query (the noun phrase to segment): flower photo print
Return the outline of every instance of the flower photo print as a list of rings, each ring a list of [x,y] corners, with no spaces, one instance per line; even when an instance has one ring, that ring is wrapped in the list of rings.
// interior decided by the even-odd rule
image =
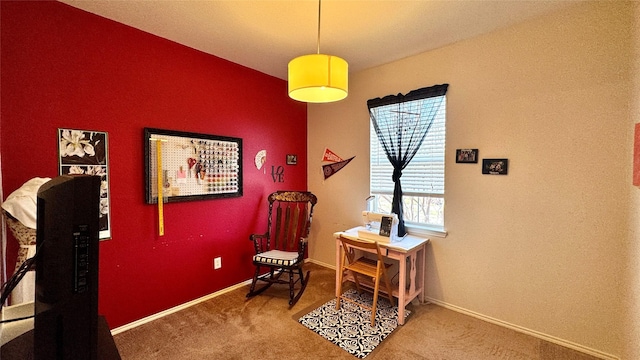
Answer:
[[[59,175],[69,175],[80,174],[100,176],[101,180],[100,195],[100,219],[99,221],[100,239],[104,239],[111,238],[109,205],[108,160],[107,133],[103,132],[65,129],[58,129],[59,153]]]

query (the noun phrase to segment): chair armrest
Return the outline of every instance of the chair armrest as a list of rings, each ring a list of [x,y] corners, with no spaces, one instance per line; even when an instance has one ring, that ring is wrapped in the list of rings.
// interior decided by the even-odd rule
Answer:
[[[254,244],[255,253],[258,254],[269,250],[270,242],[269,233],[264,233],[266,234],[250,234],[249,238]]]
[[[255,241],[260,239],[263,238],[268,238],[268,234],[266,233],[264,234],[251,234],[249,237],[250,240],[255,242]]]
[[[299,241],[300,241],[300,245],[298,247],[298,253],[299,253],[301,257],[305,255],[304,254],[308,244],[308,238],[305,237],[301,237]]]

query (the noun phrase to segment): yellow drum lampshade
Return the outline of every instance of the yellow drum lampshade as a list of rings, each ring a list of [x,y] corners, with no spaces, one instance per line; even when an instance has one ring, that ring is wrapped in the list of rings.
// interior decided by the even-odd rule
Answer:
[[[322,103],[342,100],[348,96],[348,63],[343,59],[336,56],[321,54],[312,54],[298,57],[290,61],[288,65],[288,91],[291,98],[299,101],[313,103]]]

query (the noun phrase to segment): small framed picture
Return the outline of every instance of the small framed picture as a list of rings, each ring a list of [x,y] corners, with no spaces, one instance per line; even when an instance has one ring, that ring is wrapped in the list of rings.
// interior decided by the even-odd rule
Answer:
[[[293,154],[287,154],[286,157],[286,164],[289,165],[296,165],[297,163],[297,155]]]
[[[457,149],[456,152],[456,163],[477,163],[478,161],[478,149]]]
[[[482,168],[482,174],[499,175],[507,175],[508,171],[508,159],[483,159]]]

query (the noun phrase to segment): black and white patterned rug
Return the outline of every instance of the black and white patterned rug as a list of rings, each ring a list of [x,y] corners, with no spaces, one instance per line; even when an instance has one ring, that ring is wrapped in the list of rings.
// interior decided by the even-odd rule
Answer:
[[[379,297],[376,312],[375,326],[373,328],[370,321],[371,311],[370,311],[348,301],[341,301],[340,309],[336,311],[336,298],[331,300],[307,314],[298,319],[300,323],[358,358],[364,358],[370,353],[389,335],[398,327],[398,308],[391,305],[387,298]],[[366,292],[359,294],[354,288],[344,292],[346,296],[360,303],[372,304],[372,294]],[[405,311],[405,319],[409,315],[410,311]]]

